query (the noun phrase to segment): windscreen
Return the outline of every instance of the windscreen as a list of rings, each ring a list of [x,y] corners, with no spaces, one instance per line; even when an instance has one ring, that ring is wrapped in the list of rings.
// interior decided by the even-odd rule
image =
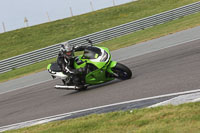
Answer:
[[[99,48],[95,47],[87,47],[89,48],[85,49],[83,56],[84,59],[95,59],[99,57],[100,55],[101,57],[101,50]]]

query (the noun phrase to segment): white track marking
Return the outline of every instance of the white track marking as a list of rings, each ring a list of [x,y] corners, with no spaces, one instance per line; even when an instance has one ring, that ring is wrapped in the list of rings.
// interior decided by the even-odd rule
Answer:
[[[14,91],[18,90],[29,87],[39,84],[50,81],[51,80],[53,79],[50,79],[36,83],[32,84],[22,87],[21,87],[11,90],[0,93],[0,95],[3,94]]]
[[[0,132],[8,130],[21,128],[35,125],[49,122],[54,120],[58,120],[62,118],[69,117],[67,116],[72,116],[73,114],[89,111],[97,109],[102,109],[107,107],[111,107],[113,106],[126,104],[136,102],[142,101],[155,99],[159,98],[163,98],[172,96],[176,96],[181,95],[193,93],[200,92],[200,89],[196,89],[196,90],[187,91],[174,93],[162,95],[156,96],[145,98],[138,99],[134,100],[126,101],[112,104],[100,106],[86,109],[70,112],[68,113],[60,114],[48,117],[28,121],[15,124],[5,126],[1,127],[0,128]]]

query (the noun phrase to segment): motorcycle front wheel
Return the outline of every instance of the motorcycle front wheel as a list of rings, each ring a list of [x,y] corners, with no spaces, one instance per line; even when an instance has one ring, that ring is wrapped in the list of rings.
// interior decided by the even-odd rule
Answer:
[[[120,63],[117,63],[115,67],[113,68],[112,69],[113,73],[114,72],[116,76],[116,78],[123,80],[126,80],[131,78],[132,76],[132,71],[126,66]]]

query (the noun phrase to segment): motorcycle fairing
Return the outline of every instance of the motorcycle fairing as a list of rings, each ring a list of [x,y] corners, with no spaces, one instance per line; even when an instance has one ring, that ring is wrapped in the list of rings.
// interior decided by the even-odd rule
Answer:
[[[61,69],[57,63],[51,63],[53,64],[49,64],[47,67],[48,72],[49,70],[49,74],[50,72],[52,76],[55,77],[60,77],[61,79],[65,79],[69,76],[65,74],[64,75]]]

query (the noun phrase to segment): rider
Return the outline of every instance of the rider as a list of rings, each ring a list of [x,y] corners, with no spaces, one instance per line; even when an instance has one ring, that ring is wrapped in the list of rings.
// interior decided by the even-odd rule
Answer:
[[[82,85],[84,82],[84,78],[86,74],[86,67],[78,69],[75,69],[73,65],[75,60],[74,53],[76,51],[82,51],[87,47],[85,46],[76,47],[76,48],[72,46],[68,43],[65,44],[62,44],[59,52],[57,60],[57,64],[59,65],[62,70],[64,74],[70,74],[70,78],[68,83],[66,84],[69,85],[74,85],[72,84],[78,85]]]

